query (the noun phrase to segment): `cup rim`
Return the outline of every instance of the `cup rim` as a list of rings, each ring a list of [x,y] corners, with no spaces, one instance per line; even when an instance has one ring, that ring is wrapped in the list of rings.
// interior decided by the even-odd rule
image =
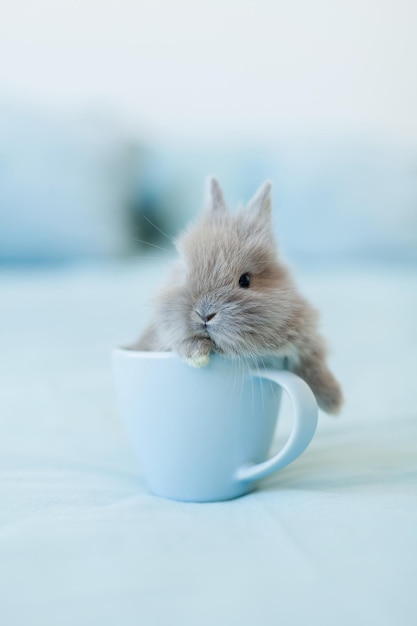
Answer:
[[[119,346],[113,349],[113,353],[122,355],[126,357],[133,358],[158,358],[162,359],[173,358],[177,355],[172,351],[149,351],[137,350],[133,348],[126,346]]]

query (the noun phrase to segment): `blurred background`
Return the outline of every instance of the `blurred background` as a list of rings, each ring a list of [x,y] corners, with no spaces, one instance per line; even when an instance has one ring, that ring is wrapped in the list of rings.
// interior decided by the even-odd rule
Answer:
[[[285,624],[416,624],[415,581],[416,548],[417,266],[417,9],[416,0],[210,0],[15,0],[2,3],[0,18],[0,534],[0,601],[3,626],[182,624],[262,624],[278,611]],[[274,228],[284,257],[294,268],[298,285],[321,312],[321,329],[330,345],[329,365],[343,386],[346,403],[340,420],[321,415],[317,433],[306,454],[248,498],[207,508],[161,501],[148,494],[122,426],[114,391],[110,357],[113,347],[133,342],[150,319],[149,303],[174,251],[171,240],[202,207],[206,176],[217,175],[231,208],[247,201],[266,178],[273,180]],[[275,446],[279,448],[291,426],[291,413],[285,401]]]
[[[232,207],[247,200],[266,177],[274,182],[275,227],[284,255],[295,263],[415,263],[417,259],[417,5],[410,0],[297,1],[292,2],[213,0],[209,3],[187,1],[99,0],[17,0],[3,8],[0,29],[0,260],[2,267],[108,260],[153,250],[152,245],[170,249],[170,242],[157,230],[172,236],[201,208],[206,175],[216,174]]]

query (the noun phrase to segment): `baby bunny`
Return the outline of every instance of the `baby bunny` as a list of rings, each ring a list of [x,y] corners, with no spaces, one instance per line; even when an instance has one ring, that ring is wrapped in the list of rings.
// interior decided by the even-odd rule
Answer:
[[[209,203],[201,217],[184,232],[176,243],[180,259],[173,267],[166,284],[157,295],[151,323],[136,343],[134,349],[160,351],[174,351],[189,364],[196,367],[204,367],[209,363],[210,353],[215,352],[230,357],[254,358],[263,365],[274,357],[287,357],[289,368],[305,380],[313,391],[321,408],[328,413],[339,413],[343,400],[340,386],[326,365],[325,341],[317,332],[317,312],[298,292],[288,270],[278,257],[271,224],[271,185],[268,181],[261,187],[246,207],[234,214],[229,213],[219,183],[213,177],[209,182]]]

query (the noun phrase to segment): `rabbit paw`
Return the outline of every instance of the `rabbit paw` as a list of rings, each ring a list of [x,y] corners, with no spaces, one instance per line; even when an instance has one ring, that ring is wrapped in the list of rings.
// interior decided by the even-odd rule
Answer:
[[[209,355],[198,355],[185,359],[185,362],[189,365],[196,368],[200,368],[204,367],[208,365],[210,359]]]
[[[209,340],[196,338],[184,343],[178,355],[189,365],[196,368],[204,367],[208,365],[210,359],[211,343]]]

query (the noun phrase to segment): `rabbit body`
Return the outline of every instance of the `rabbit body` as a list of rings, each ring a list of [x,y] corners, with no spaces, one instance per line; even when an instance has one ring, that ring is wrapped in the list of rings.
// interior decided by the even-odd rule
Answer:
[[[270,364],[274,357],[287,357],[289,368],[306,381],[313,391],[321,408],[328,413],[338,413],[342,404],[341,387],[327,367],[325,342],[317,331],[318,315],[314,308],[299,294],[288,269],[279,258],[271,224],[271,184],[265,183],[251,201],[247,207],[233,214],[228,211],[217,179],[210,179],[210,197],[208,206],[200,218],[183,233],[177,242],[179,256],[165,284],[156,296],[152,321],[133,348],[141,350],[174,351],[189,364],[196,367],[203,367],[208,364],[212,351],[231,357],[255,358],[261,364]]]

